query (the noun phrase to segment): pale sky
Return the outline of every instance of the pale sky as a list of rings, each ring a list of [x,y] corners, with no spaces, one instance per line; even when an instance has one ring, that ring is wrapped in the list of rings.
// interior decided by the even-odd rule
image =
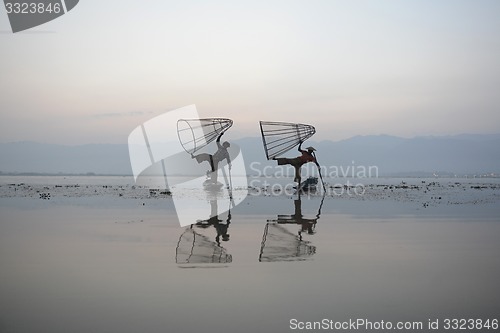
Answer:
[[[309,123],[317,128],[316,140],[326,139],[339,140],[356,135],[385,134],[409,137],[424,135],[450,135],[464,133],[500,133],[500,0],[427,0],[258,1],[81,0],[74,9],[60,18],[22,33],[12,34],[4,7],[0,11],[0,142],[27,141],[70,144],[99,143],[126,143],[128,135],[134,128],[152,117],[194,103],[202,116],[228,117],[234,120],[231,137],[258,136],[258,120],[267,120]]]

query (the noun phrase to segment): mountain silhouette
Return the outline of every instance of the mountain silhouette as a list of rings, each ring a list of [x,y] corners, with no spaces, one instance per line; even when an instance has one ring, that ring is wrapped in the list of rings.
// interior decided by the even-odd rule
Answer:
[[[436,173],[441,174],[446,173],[450,175],[500,173],[500,134],[483,135],[469,134],[452,136],[433,136],[406,138],[384,135],[357,136],[339,141],[318,141],[309,140],[304,144],[315,146],[319,163],[328,168],[336,168],[352,166],[376,166],[380,176],[389,175],[423,175]],[[131,175],[131,170],[127,144],[90,144],[73,146],[28,142],[0,143],[0,171],[4,173],[85,173]],[[230,140],[241,147],[248,174],[257,174],[257,169],[267,166],[272,167],[276,165],[275,161],[267,161],[263,150],[261,137],[249,137],[236,140]],[[291,158],[299,155],[295,149],[283,155]]]

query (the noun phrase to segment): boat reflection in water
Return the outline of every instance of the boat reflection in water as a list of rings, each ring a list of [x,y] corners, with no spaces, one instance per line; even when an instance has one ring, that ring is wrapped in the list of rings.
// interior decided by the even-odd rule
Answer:
[[[323,206],[324,196],[323,196],[319,206],[317,214],[314,218],[305,218],[302,213],[302,203],[299,191],[298,198],[294,200],[294,213],[290,215],[278,215],[276,220],[268,220],[265,227],[260,250],[259,261],[264,262],[291,261],[300,261],[310,259],[316,252],[316,247],[309,242],[303,239],[303,233],[306,232],[310,235],[314,234],[317,221],[320,217],[322,204]],[[295,224],[300,226],[297,234],[294,234],[285,227],[286,224]]]

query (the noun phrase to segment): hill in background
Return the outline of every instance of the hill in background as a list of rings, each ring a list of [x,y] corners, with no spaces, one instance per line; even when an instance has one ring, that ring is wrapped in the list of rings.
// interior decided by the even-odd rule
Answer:
[[[465,134],[452,136],[403,138],[385,135],[367,136],[358,136],[339,141],[324,141],[316,142],[309,139],[303,146],[313,145],[317,150],[318,161],[324,166],[346,170],[350,166],[376,166],[380,176],[389,175],[412,176],[427,176],[436,173],[442,175],[500,174],[500,134],[484,135]],[[5,173],[51,173],[84,174],[89,173],[127,175],[131,174],[127,144],[92,144],[72,146],[26,142],[0,143],[0,172]],[[241,147],[247,168],[247,172],[256,174],[251,170],[275,165],[275,161],[266,161],[261,139],[254,137],[231,141]],[[292,149],[286,156],[296,157],[298,152]]]

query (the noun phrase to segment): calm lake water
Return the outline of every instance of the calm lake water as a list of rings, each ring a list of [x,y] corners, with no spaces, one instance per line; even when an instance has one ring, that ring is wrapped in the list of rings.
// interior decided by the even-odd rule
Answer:
[[[248,198],[239,206],[218,216],[220,221],[198,221],[198,225],[179,227],[171,198],[144,199],[100,195],[79,197],[55,195],[49,200],[20,196],[0,198],[0,332],[291,332],[291,319],[303,322],[330,320],[337,322],[362,319],[374,322],[421,321],[426,329],[429,321],[439,319],[440,331],[444,331],[444,318],[500,319],[500,301],[498,297],[500,274],[500,217],[497,196],[493,202],[432,205],[426,208],[412,200],[372,199],[368,200],[314,196],[310,197],[282,196],[259,196]],[[24,183],[61,184],[61,179],[31,179],[25,176]],[[99,179],[99,187],[115,181]],[[3,180],[4,185],[16,179]]]

